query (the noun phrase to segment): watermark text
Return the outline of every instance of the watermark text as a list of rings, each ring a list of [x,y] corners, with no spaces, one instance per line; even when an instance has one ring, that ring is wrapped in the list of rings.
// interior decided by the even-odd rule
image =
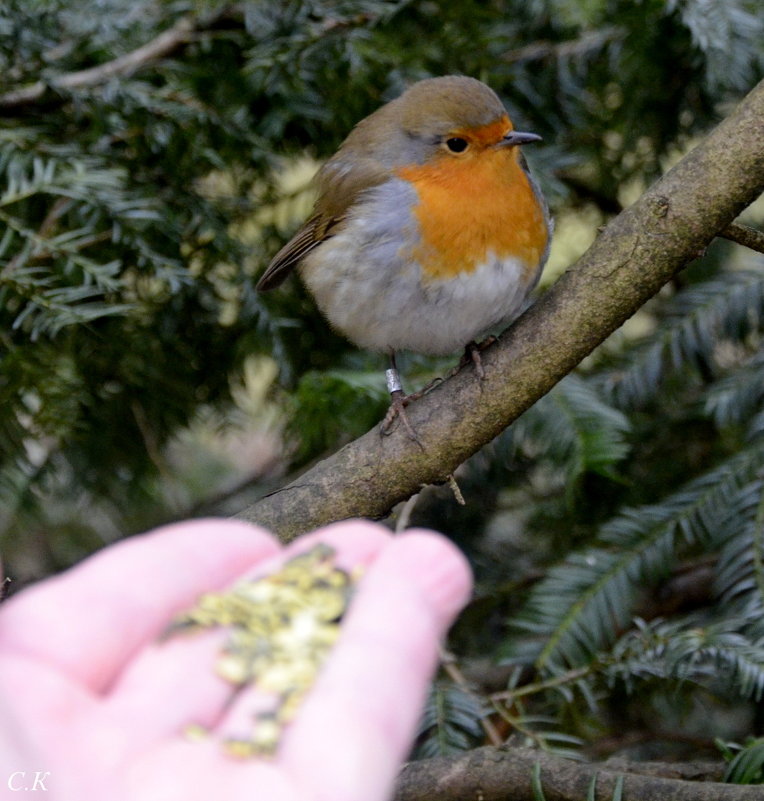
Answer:
[[[43,791],[47,791],[47,787],[45,783],[48,779],[50,775],[50,771],[16,771],[11,773],[8,779],[7,784],[8,789],[14,792]]]

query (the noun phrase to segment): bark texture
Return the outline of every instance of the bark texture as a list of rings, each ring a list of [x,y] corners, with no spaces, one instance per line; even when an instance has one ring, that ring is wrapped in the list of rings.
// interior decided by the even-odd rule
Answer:
[[[705,780],[708,772],[703,767],[673,766],[664,762],[659,766],[669,775],[655,775],[656,765],[651,765],[652,773],[637,773],[640,763],[596,764],[575,762],[530,749],[482,747],[455,758],[439,758],[406,764],[400,774],[394,801],[536,801],[533,776],[535,770],[546,801],[581,801],[586,798],[596,774],[594,801],[612,801],[617,782],[622,782],[622,801],[762,801],[764,790],[761,785],[737,785]]]

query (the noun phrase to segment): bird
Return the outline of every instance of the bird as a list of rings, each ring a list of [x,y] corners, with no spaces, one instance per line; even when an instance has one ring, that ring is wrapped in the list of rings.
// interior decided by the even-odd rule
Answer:
[[[285,246],[272,259],[256,286],[258,291],[272,290],[296,270],[330,326],[360,348],[388,354],[391,367],[385,372],[392,403],[381,429],[386,434],[398,415],[413,438],[419,441],[404,412],[406,406],[423,393],[404,394],[394,355],[401,350],[441,357],[468,346],[481,376],[483,371],[475,341],[515,320],[538,281],[549,251],[551,223],[547,204],[522,155],[520,146],[542,140],[538,134],[516,131],[498,95],[485,83],[467,76],[449,75],[421,80],[356,124],[339,148],[317,173],[317,198],[310,216]]]

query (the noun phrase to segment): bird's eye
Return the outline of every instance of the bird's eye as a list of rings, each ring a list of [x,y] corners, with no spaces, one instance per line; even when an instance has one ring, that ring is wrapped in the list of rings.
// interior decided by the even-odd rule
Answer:
[[[454,153],[463,153],[468,147],[468,142],[464,138],[458,137],[452,137],[447,139],[445,143],[448,150]]]

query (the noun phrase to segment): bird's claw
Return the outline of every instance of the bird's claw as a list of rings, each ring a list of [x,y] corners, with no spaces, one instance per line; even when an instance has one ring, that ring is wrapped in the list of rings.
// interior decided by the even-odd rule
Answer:
[[[396,390],[391,393],[391,404],[381,424],[380,430],[382,435],[386,436],[392,433],[394,420],[398,418],[411,439],[414,440],[424,451],[424,447],[422,443],[411,424],[406,413],[405,409],[412,401],[417,399],[422,396],[423,392],[417,392],[409,395],[405,395],[402,390]]]

